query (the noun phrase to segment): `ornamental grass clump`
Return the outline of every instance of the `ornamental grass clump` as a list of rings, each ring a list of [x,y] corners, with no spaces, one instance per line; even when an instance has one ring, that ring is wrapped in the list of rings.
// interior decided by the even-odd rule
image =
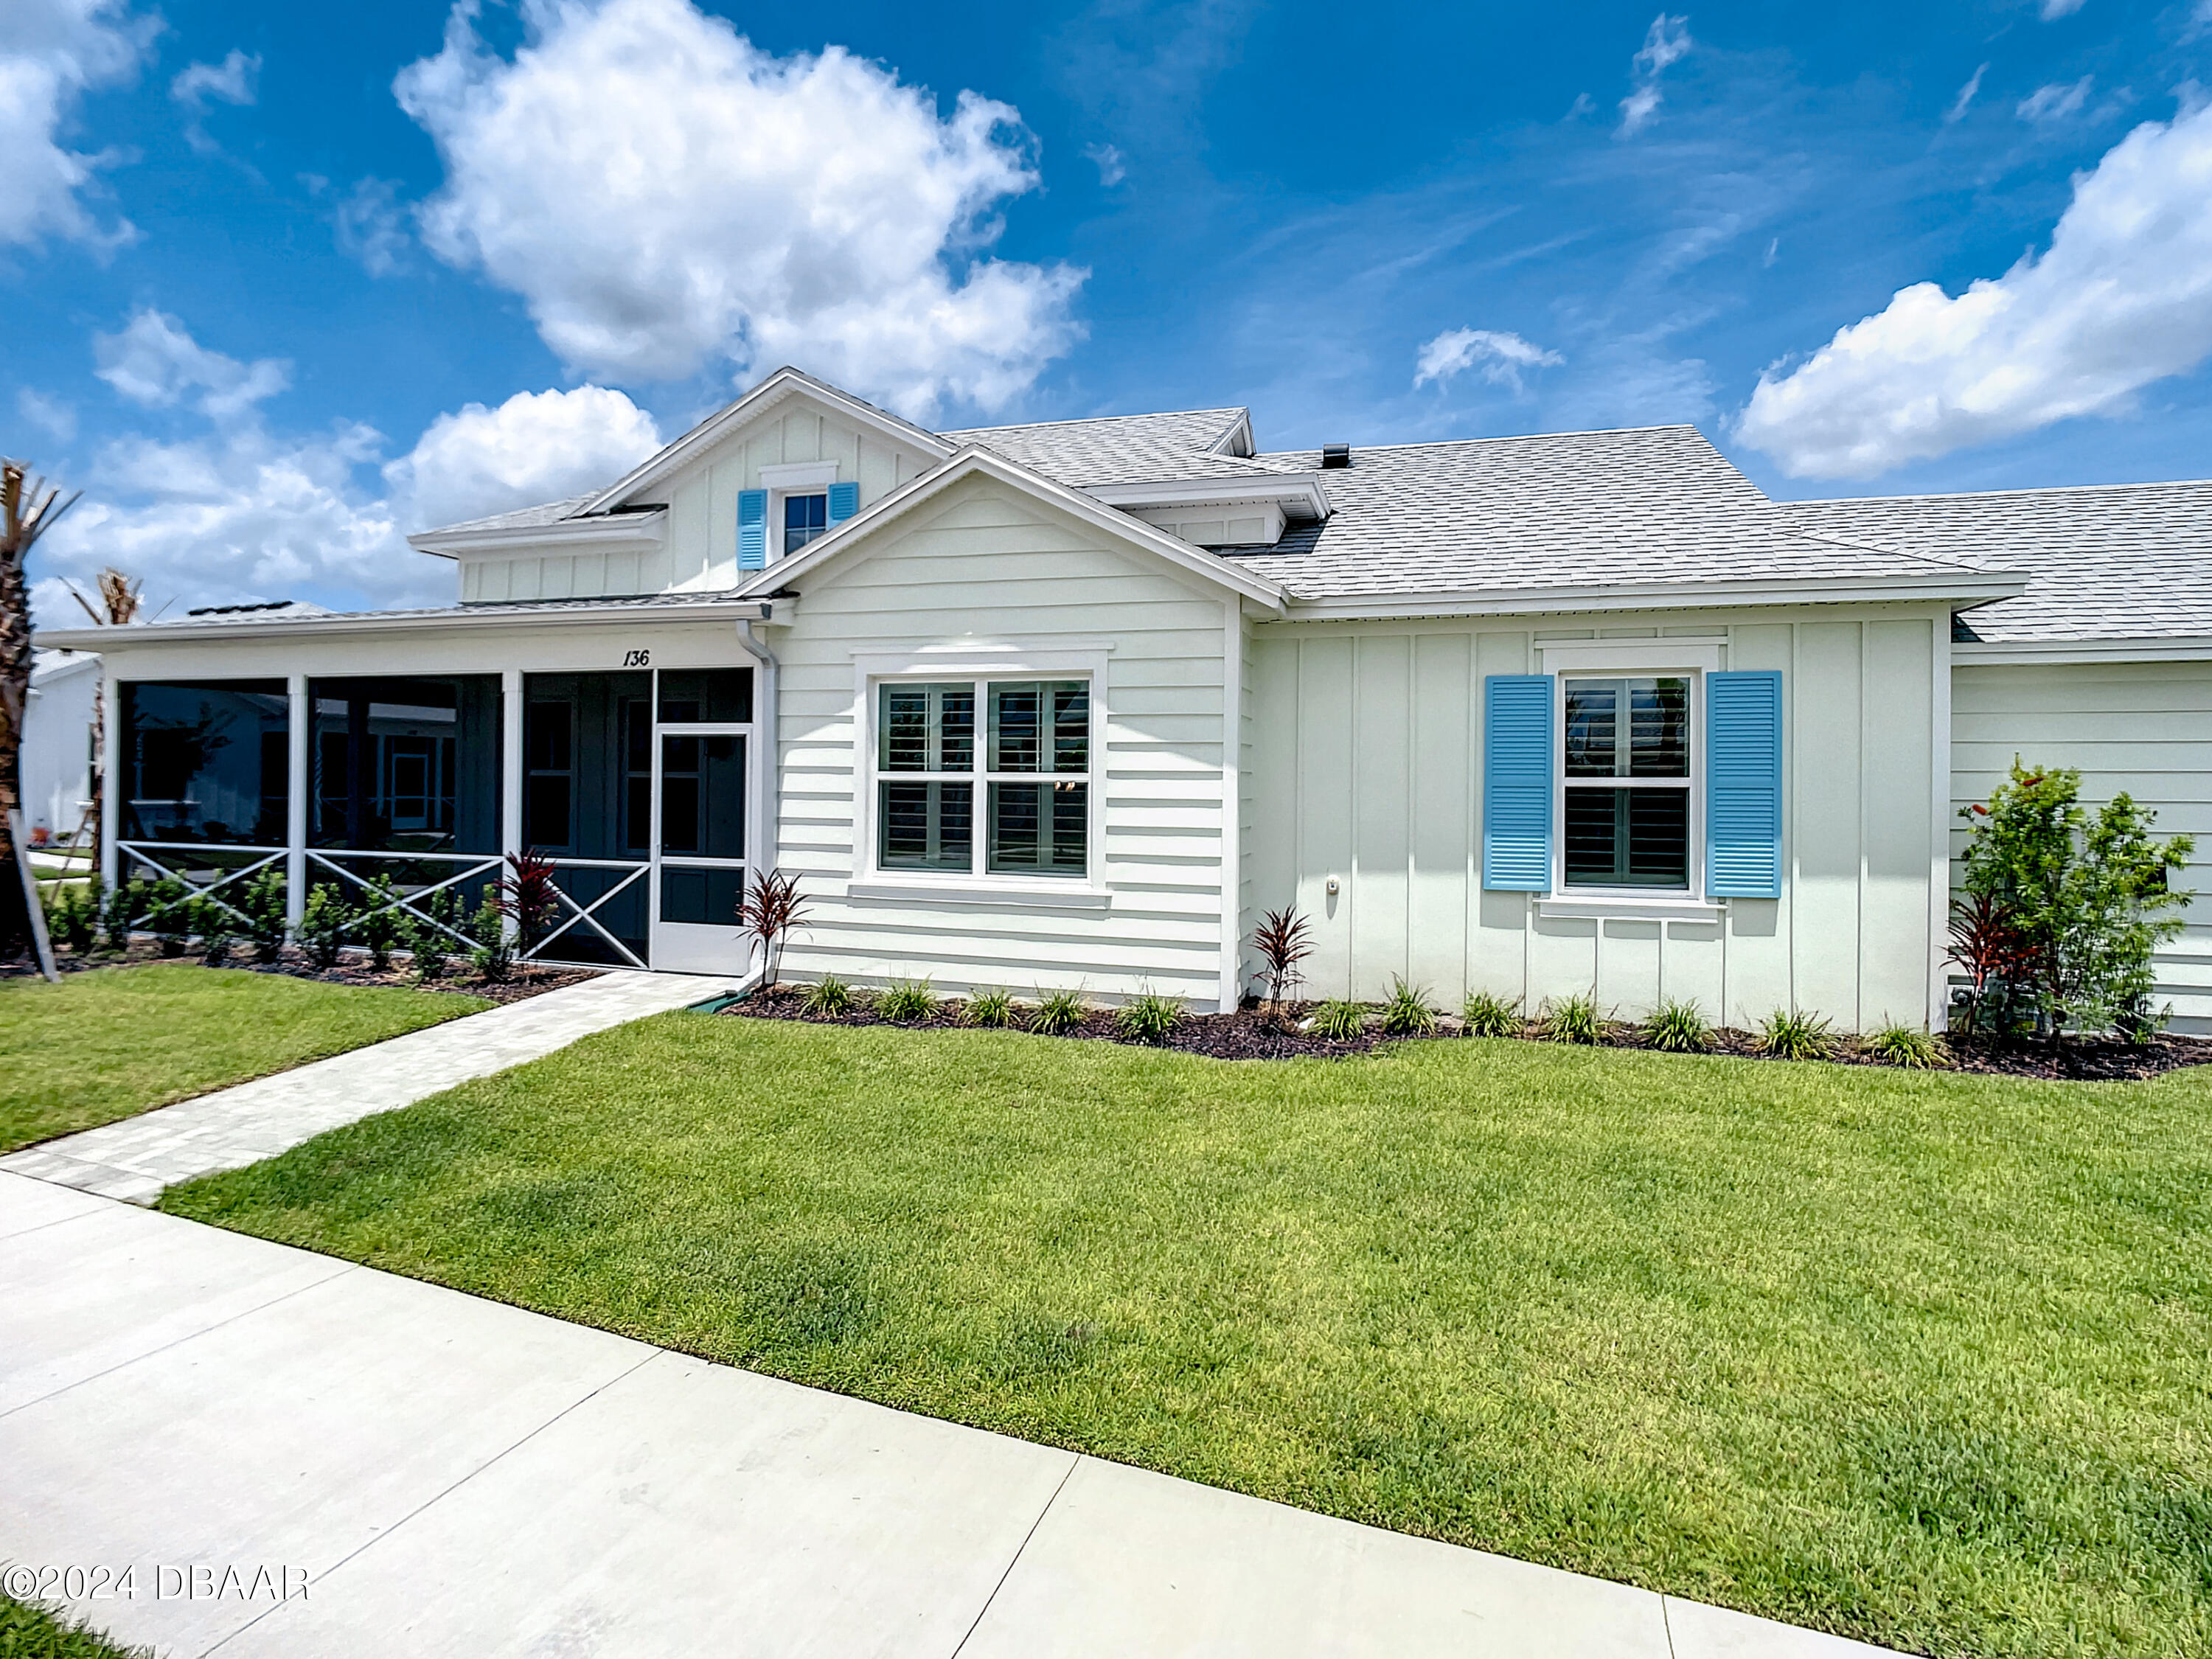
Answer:
[[[1030,1018],[1030,1030],[1047,1035],[1064,1035],[1078,1029],[1085,1019],[1085,1009],[1079,994],[1072,990],[1058,990],[1040,994],[1037,1007]]]
[[[1662,1002],[1642,1024],[1641,1032],[1645,1046],[1665,1052],[1698,1054],[1709,1053],[1714,1045],[1714,1030],[1694,1000],[1670,998]]]
[[[1869,1056],[1885,1064],[1911,1069],[1939,1069],[1949,1064],[1942,1042],[1923,1029],[1893,1022],[1863,1039],[1863,1049]]]
[[[1115,1012],[1115,1031],[1127,1041],[1156,1045],[1164,1042],[1183,1019],[1183,1010],[1180,1000],[1147,990],[1121,1006]]]
[[[1413,987],[1401,976],[1394,976],[1392,990],[1383,1006],[1380,1028],[1385,1035],[1405,1036],[1431,1036],[1437,1031],[1436,1014],[1429,1004],[1427,988]]]
[[[1539,1013],[1539,1035],[1547,1042],[1592,1047],[1602,1040],[1605,1023],[1592,994],[1579,994],[1567,997],[1547,1000]]]
[[[1357,1039],[1365,1033],[1365,1012],[1358,1004],[1345,1000],[1330,1000],[1321,1004],[1314,1011],[1308,1024],[1311,1034],[1329,1041],[1341,1042]]]
[[[848,982],[833,975],[826,975],[807,988],[802,1000],[802,1012],[811,1017],[841,1018],[851,1013],[855,1003],[854,992]]]
[[[1014,1025],[1016,1018],[1013,1000],[1010,993],[1003,989],[991,989],[980,992],[968,1000],[962,1010],[963,1023],[971,1026],[989,1029],[1000,1029]]]
[[[1517,1000],[1510,1001],[1492,993],[1480,991],[1470,994],[1464,1001],[1462,1016],[1466,1034],[1471,1037],[1503,1038],[1519,1036],[1522,1024]]]
[[[1757,1043],[1758,1052],[1772,1057],[1794,1060],[1828,1060],[1835,1049],[1828,1018],[1808,1012],[1778,1009],[1763,1023]]]
[[[878,1011],[884,1018],[897,1024],[917,1024],[927,1022],[938,1010],[939,1001],[933,990],[930,979],[895,980],[878,1001]]]

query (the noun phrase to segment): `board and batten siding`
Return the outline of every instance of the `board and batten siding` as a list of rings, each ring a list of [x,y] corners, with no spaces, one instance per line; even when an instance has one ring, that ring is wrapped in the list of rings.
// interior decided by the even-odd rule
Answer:
[[[1521,999],[1532,1012],[1546,999],[1594,991],[1601,1007],[1623,1018],[1641,1016],[1664,998],[1692,998],[1717,1022],[1753,1025],[1779,1006],[1813,1011],[1847,1030],[1931,1018],[1943,762],[1942,670],[1948,665],[1948,618],[1917,608],[1671,616],[1640,627],[1637,617],[1474,619],[1449,623],[1265,623],[1253,629],[1253,735],[1244,921],[1293,901],[1314,924],[1304,994],[1381,1000],[1401,975],[1449,1009],[1474,988]],[[1544,916],[1538,895],[1481,888],[1482,688],[1486,676],[1542,672],[1540,644],[1660,636],[1723,637],[1724,668],[1780,671],[1784,708],[1783,894],[1779,899],[1729,899],[1722,922]]]
[[[1218,1001],[1223,946],[1224,603],[1219,592],[1185,580],[1077,518],[983,480],[969,480],[805,581],[794,621],[771,641],[781,662],[778,861],[814,896],[785,963],[800,980],[830,973],[862,984],[927,975],[940,994],[1001,987],[1020,996],[1064,987],[1109,1001],[1152,988],[1209,1009]],[[854,801],[868,726],[856,698],[856,658],[917,648],[1019,647],[1040,652],[1105,642],[1104,730],[1093,729],[1093,787],[1104,789],[1103,844],[1091,853],[1111,899],[1104,909],[1048,908],[1012,896],[977,903],[850,896],[845,886],[867,867]]]
[[[2196,837],[2196,852],[2176,883],[2199,895],[2186,912],[2186,930],[2157,953],[2154,1001],[2173,1006],[2172,1030],[2194,1034],[2212,1033],[2212,663],[2196,661],[2074,664],[1982,664],[1961,660],[1954,670],[1952,714],[1954,810],[1987,801],[1992,789],[2007,777],[2015,755],[2030,766],[2065,767],[2081,772],[2083,799],[2099,805],[2124,791],[2156,814],[2155,830],[2163,836],[2186,832]],[[1967,832],[1962,819],[1952,820],[1953,883],[1956,884]]]
[[[668,517],[665,544],[647,550],[567,550],[556,546],[539,552],[468,555],[461,559],[461,598],[464,602],[518,601],[727,589],[738,580],[736,515],[740,491],[763,487],[760,470],[765,466],[835,460],[842,479],[857,482],[863,507],[936,463],[936,457],[904,447],[804,400],[794,400],[788,408],[746,422],[740,431],[684,466],[665,486]]]

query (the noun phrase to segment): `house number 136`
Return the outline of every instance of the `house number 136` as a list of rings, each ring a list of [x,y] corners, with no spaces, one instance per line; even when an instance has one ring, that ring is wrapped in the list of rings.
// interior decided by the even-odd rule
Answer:
[[[633,649],[626,652],[623,659],[622,666],[625,668],[642,668],[650,666],[650,649]]]

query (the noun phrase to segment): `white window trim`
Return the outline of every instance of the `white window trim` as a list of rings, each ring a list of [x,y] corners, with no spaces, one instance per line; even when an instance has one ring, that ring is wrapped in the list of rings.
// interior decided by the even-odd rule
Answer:
[[[855,653],[854,875],[847,888],[848,898],[978,903],[1029,902],[1043,908],[1105,908],[1111,896],[1104,878],[1108,658],[1111,643],[1088,641],[1054,647],[966,643],[916,647],[900,653]],[[1085,679],[1088,682],[1091,729],[1087,781],[1086,868],[1083,877],[999,875],[988,872],[988,789],[979,789],[970,872],[931,872],[880,866],[878,854],[878,687],[885,684],[973,680],[979,683],[1033,678]],[[988,739],[988,697],[978,695],[976,755],[981,763]],[[979,769],[973,775],[981,786],[994,775]]]
[[[1644,638],[1630,640],[1539,642],[1542,669],[1553,678],[1553,791],[1551,889],[1536,901],[1538,914],[1547,919],[1718,921],[1725,915],[1725,903],[1705,896],[1705,678],[1720,668],[1723,642],[1718,640]],[[1686,861],[1688,884],[1685,890],[1568,885],[1565,880],[1565,686],[1566,679],[1662,676],[1683,676],[1691,680]]]
[[[787,498],[796,495],[823,495],[838,480],[840,467],[836,460],[763,465],[758,471],[763,487],[767,493],[767,534],[769,542],[764,564],[770,565],[799,554],[784,550],[784,509]],[[824,532],[833,526],[826,523],[826,507]]]

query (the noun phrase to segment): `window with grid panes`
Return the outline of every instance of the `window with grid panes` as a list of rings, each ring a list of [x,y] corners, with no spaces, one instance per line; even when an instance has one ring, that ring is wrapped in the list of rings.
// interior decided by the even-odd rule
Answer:
[[[1089,684],[1080,679],[881,684],[878,692],[878,868],[988,875],[1081,878],[1088,872],[1091,742]]]
[[[1691,682],[1685,677],[1565,678],[1563,687],[1564,878],[1565,886],[1686,890],[1690,887],[1691,774]]]

